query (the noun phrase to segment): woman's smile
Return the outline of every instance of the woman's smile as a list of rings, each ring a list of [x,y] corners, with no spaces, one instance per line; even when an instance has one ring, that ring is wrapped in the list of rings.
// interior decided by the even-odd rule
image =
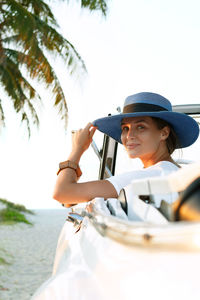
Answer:
[[[127,143],[125,147],[128,149],[135,149],[138,145],[139,147],[139,144],[133,143]]]

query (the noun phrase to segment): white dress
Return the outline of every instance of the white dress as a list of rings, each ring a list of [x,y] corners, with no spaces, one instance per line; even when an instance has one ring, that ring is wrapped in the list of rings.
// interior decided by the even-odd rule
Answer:
[[[107,179],[114,187],[119,195],[120,192],[122,188],[124,188],[129,185],[133,181],[137,179],[143,179],[153,177],[164,177],[180,169],[174,164],[168,161],[161,161],[156,164],[147,168],[144,168],[140,170],[136,170],[125,173],[119,175],[113,176]],[[158,207],[160,206],[160,203],[163,198],[169,203],[173,202],[177,199],[178,195],[177,193],[171,193],[167,195],[162,195],[162,194],[154,196],[155,206]]]

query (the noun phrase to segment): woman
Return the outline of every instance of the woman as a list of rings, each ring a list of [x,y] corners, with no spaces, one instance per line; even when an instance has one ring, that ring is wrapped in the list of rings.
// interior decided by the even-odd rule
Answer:
[[[53,197],[60,202],[69,205],[89,201],[96,197],[111,198],[117,198],[121,189],[129,184],[132,180],[146,177],[166,175],[177,170],[179,167],[172,158],[171,155],[175,149],[189,146],[195,142],[199,134],[199,128],[197,123],[190,117],[181,113],[172,112],[172,107],[170,102],[161,95],[153,93],[144,92],[127,97],[124,106],[123,113],[117,115],[99,119],[93,122],[93,124],[89,123],[84,129],[81,129],[74,134],[71,153],[66,161],[60,164],[60,167]],[[107,179],[81,183],[77,182],[81,175],[81,171],[78,165],[82,155],[88,148],[91,142],[96,129],[110,136],[119,142],[123,144],[130,158],[140,158],[144,165],[144,169],[127,173]]]

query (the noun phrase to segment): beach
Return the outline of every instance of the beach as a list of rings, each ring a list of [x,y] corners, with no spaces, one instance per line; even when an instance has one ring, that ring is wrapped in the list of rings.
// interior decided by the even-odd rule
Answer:
[[[23,223],[19,223],[12,225],[0,225],[0,256],[3,260],[0,264],[0,300],[13,300],[15,299],[26,300],[30,299],[38,287],[51,276],[56,247],[59,234],[67,216],[67,209],[42,209],[38,210],[34,210],[35,215],[25,214],[28,220],[34,224],[32,225],[28,225]]]

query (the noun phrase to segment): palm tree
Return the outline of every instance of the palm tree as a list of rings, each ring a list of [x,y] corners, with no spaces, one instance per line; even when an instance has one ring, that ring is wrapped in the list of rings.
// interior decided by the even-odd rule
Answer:
[[[21,121],[26,123],[30,136],[30,120],[38,126],[39,120],[36,110],[36,105],[40,99],[39,95],[25,75],[25,70],[31,79],[37,79],[44,82],[47,87],[51,87],[51,90],[55,98],[54,104],[58,109],[66,125],[67,117],[67,103],[61,86],[53,68],[44,53],[57,55],[63,59],[66,64],[70,74],[78,70],[87,70],[83,60],[76,50],[73,45],[58,32],[59,27],[50,8],[44,0],[0,0],[0,82],[1,86],[12,101],[15,111],[21,115]],[[91,10],[99,10],[106,16],[107,9],[106,0],[81,0],[81,7],[85,7]],[[0,95],[0,117],[3,124],[5,124],[5,116]]]

